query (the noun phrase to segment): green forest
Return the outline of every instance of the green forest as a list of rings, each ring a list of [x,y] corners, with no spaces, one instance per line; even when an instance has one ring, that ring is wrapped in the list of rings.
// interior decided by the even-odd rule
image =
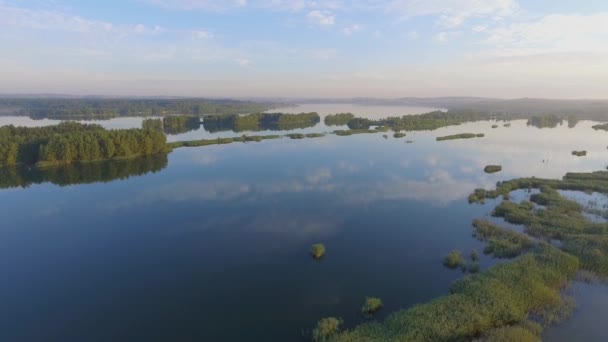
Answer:
[[[141,129],[107,130],[98,125],[84,124],[72,122],[64,122],[55,126],[29,128],[25,127],[4,126],[0,128],[0,165],[5,166],[22,164],[42,166],[125,158],[150,155],[167,151],[166,136],[161,132],[151,129]]]

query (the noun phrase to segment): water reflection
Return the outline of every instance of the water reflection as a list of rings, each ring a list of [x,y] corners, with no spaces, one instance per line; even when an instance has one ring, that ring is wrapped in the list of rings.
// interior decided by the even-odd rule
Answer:
[[[105,183],[143,175],[158,172],[166,168],[168,164],[168,159],[166,154],[160,154],[146,157],[126,160],[107,161],[101,162],[76,164],[50,168],[41,169],[22,166],[16,167],[6,167],[0,168],[0,189],[20,187],[24,188],[35,184],[50,183],[61,186],[96,183],[100,182]]]

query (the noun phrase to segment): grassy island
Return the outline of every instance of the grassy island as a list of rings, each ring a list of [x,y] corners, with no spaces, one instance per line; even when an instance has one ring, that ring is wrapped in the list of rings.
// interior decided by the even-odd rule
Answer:
[[[596,130],[601,130],[608,131],[608,123],[604,123],[606,124],[600,124],[592,126],[593,129]]]
[[[465,139],[480,138],[486,136],[483,134],[466,133],[462,133],[460,134],[450,135],[448,136],[438,137],[437,136],[436,141],[445,141],[450,140]]]
[[[399,139],[399,138],[403,138],[406,137],[406,133],[399,132],[395,132],[397,133],[394,133],[393,137]]]

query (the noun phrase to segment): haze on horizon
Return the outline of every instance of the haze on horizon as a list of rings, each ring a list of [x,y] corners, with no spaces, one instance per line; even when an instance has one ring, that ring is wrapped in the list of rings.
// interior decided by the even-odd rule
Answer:
[[[114,0],[91,2],[71,0],[0,0],[0,94],[52,93],[57,94],[138,96],[154,95],[228,97],[389,97],[477,96],[505,98],[526,97],[563,98],[607,98],[608,85],[608,2],[601,0],[519,0],[335,0],[319,1],[297,0]]]

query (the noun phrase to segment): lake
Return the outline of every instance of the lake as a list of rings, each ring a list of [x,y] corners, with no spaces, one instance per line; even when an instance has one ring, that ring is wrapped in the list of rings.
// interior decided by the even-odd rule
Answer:
[[[0,235],[1,304],[0,341],[306,341],[318,319],[328,316],[342,317],[349,328],[366,320],[359,311],[366,296],[381,297],[385,306],[375,318],[381,319],[391,312],[446,294],[452,281],[464,276],[461,271],[445,269],[440,261],[452,249],[483,251],[483,245],[471,236],[473,218],[488,217],[497,202],[489,201],[484,205],[469,205],[466,197],[477,187],[491,188],[497,181],[524,176],[559,178],[567,172],[586,172],[606,169],[608,132],[592,130],[593,122],[582,121],[575,127],[535,128],[518,119],[507,128],[496,122],[477,122],[425,132],[409,132],[403,140],[376,134],[296,140],[287,139],[179,149],[164,157],[62,168],[43,172],[24,169],[2,170],[0,184],[0,217],[4,218]],[[574,324],[583,317],[604,317],[608,309],[588,298],[608,299],[604,285],[576,284],[573,292],[582,303],[572,320],[547,332],[547,340],[570,340],[583,337],[600,341],[608,332],[601,324]],[[202,128],[170,139],[198,139],[204,137],[241,135],[233,132],[209,133]],[[485,138],[436,142],[436,137],[467,132],[485,134]],[[328,254],[319,262],[308,255],[311,244],[324,242]],[[503,172],[488,175],[482,169],[489,164],[503,165]],[[294,112],[316,111],[326,114],[318,105],[297,107]],[[482,271],[497,262],[487,256],[481,256]],[[353,112],[358,108],[331,106],[332,112]],[[330,131],[337,128],[319,124],[310,131]],[[137,126],[138,118],[120,118],[122,123]],[[571,156],[572,150],[587,150],[587,157]],[[384,108],[369,110],[370,115],[380,115]],[[5,119],[0,124],[25,122]]]

